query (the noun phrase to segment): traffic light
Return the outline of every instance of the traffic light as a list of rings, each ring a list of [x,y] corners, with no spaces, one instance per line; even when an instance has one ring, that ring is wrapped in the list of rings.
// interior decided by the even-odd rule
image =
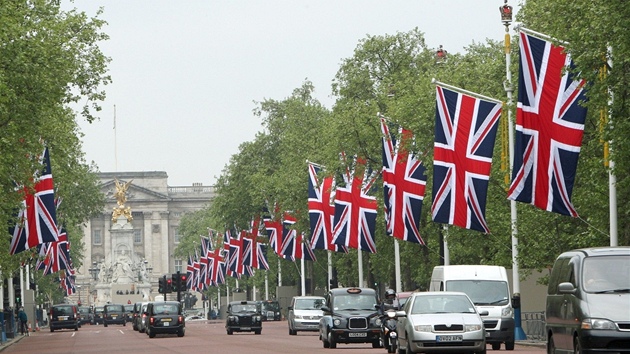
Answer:
[[[186,291],[187,289],[187,275],[185,274],[181,274],[180,276],[179,291]]]
[[[173,290],[173,284],[172,279],[170,279],[166,278],[166,293],[171,293]]]
[[[166,281],[166,279],[164,275],[163,277],[159,278],[158,289],[158,293],[163,294],[165,293]]]

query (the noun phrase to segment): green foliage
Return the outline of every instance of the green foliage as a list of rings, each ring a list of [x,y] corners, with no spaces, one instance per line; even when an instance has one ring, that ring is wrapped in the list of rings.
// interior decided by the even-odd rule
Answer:
[[[50,147],[50,155],[57,196],[63,201],[58,211],[59,222],[66,227],[72,245],[74,266],[80,266],[83,257],[81,224],[102,210],[103,200],[95,173],[96,167],[86,163],[81,147],[81,134],[70,106],[84,100],[80,113],[90,122],[96,118],[94,114],[100,110],[98,102],[105,97],[99,87],[111,81],[105,71],[109,59],[102,54],[97,44],[108,37],[99,31],[104,22],[96,18],[89,18],[83,13],[60,11],[58,1],[40,0],[26,1],[8,0],[0,3],[0,74],[0,171],[0,225],[12,225],[16,223],[16,211],[21,200],[21,195],[14,186],[21,185],[31,188],[33,184],[32,175],[39,167],[38,157],[43,150],[43,143]],[[5,277],[11,275],[22,261],[35,257],[29,251],[12,257],[6,252],[0,255],[0,266]],[[5,237],[0,238],[0,246],[7,251],[11,237],[5,232]]]

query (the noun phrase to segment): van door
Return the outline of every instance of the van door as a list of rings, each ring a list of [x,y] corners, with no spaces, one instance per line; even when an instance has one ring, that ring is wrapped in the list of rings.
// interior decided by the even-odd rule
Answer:
[[[567,281],[569,277],[569,265],[568,265],[570,258],[560,258],[555,262],[550,275],[546,305],[546,319],[547,327],[550,332],[553,339],[554,346],[559,349],[567,349],[563,320],[566,316],[566,304],[564,304],[564,294],[560,294],[558,291],[558,285],[562,282]]]

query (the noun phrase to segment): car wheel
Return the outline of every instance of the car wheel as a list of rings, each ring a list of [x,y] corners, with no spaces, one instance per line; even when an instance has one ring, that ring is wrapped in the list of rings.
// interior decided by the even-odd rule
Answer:
[[[108,327],[108,324],[106,323],[104,323],[104,327]]]
[[[54,330],[51,326],[50,328],[50,332],[54,332]]]
[[[556,352],[555,344],[554,341],[553,336],[549,336],[547,343],[547,353],[550,354],[555,354]]]
[[[184,337],[185,333],[183,329],[181,330],[179,330],[177,334],[179,338],[180,337]]]
[[[575,337],[573,341],[573,353],[576,354],[582,354],[582,351],[580,342],[578,337]]]
[[[289,329],[289,335],[296,335],[297,333],[297,331],[293,330],[290,328]]]
[[[227,330],[227,334],[230,335],[234,334],[233,333],[233,331],[231,330]]]
[[[152,331],[148,332],[149,334],[149,338],[153,338],[157,335]]]
[[[500,350],[501,344],[499,343],[492,343],[491,346],[492,344],[492,349],[495,350]]]
[[[261,333],[261,329],[258,329],[254,331],[256,335],[260,335]]]
[[[323,347],[326,348],[330,348],[330,346],[329,342],[323,339],[322,338]]]
[[[138,329],[139,333],[145,333],[145,329],[144,328],[140,328]]]
[[[77,331],[78,331],[79,327],[78,325],[76,326],[75,326],[74,330]]]
[[[509,342],[506,342],[505,345],[505,349],[508,350],[514,350],[515,346],[515,342],[513,341]]]
[[[331,332],[328,333],[329,341],[328,339],[329,345],[329,347],[332,349],[336,349],[337,345],[335,337],[333,333]]]
[[[123,326],[126,326],[126,322],[125,323],[124,321]]]
[[[380,342],[380,340],[377,340],[372,342],[372,348],[382,348],[382,346]]]

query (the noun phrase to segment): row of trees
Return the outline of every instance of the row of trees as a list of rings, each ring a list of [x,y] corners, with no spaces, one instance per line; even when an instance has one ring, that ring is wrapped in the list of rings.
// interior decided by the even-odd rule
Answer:
[[[284,100],[268,99],[258,103],[254,113],[261,118],[263,129],[252,141],[244,142],[223,171],[216,185],[217,196],[209,208],[184,217],[179,228],[183,241],[175,252],[183,258],[192,253],[199,236],[205,234],[207,226],[221,231],[229,227],[247,228],[252,217],[260,212],[266,201],[278,202],[284,209],[298,212],[298,230],[308,230],[307,185],[306,159],[325,165],[328,173],[339,175],[344,169],[337,156],[341,151],[366,157],[372,168],[381,169],[381,136],[377,111],[417,134],[414,150],[422,156],[429,177],[422,216],[421,232],[427,247],[403,242],[401,248],[404,289],[426,289],[432,267],[439,264],[441,242],[447,233],[452,264],[495,264],[511,267],[511,232],[509,202],[506,198],[509,176],[505,136],[497,139],[489,188],[486,215],[491,231],[488,235],[454,227],[444,230],[443,225],[432,222],[430,213],[435,102],[435,89],[431,78],[484,95],[505,100],[505,64],[504,43],[489,40],[469,45],[462,54],[449,55],[446,62],[436,62],[434,49],[426,46],[423,32],[416,29],[408,32],[367,37],[359,41],[353,56],[344,60],[332,83],[336,101],[331,111],[312,98],[315,88],[308,80]],[[608,171],[604,164],[603,141],[611,141],[611,158],[616,161],[619,214],[619,244],[630,245],[629,219],[624,207],[630,190],[624,162],[630,160],[627,134],[630,124],[628,117],[628,38],[624,31],[630,14],[623,0],[601,1],[561,1],[527,0],[517,20],[527,27],[566,41],[582,76],[588,80],[589,112],[573,195],[573,201],[581,217],[572,218],[539,210],[524,204],[518,204],[519,262],[521,269],[544,269],[550,267],[558,254],[571,248],[609,245]],[[364,265],[369,282],[394,287],[393,239],[385,235],[381,193],[377,193],[381,207],[377,222],[377,254],[365,254]],[[334,259],[339,281],[345,285],[357,285],[356,250],[346,254],[334,254]],[[326,286],[325,253],[319,253],[319,262],[310,265],[309,272],[318,288]],[[284,265],[282,269],[283,284],[297,284],[299,279],[296,266]],[[598,74],[609,56],[615,61],[605,77]],[[270,252],[270,280],[275,281],[277,262]],[[256,275],[243,282],[262,287],[262,276]],[[511,67],[513,79],[518,77],[518,62],[514,59]],[[602,125],[600,117],[601,111],[610,113],[610,121]],[[518,58],[518,46],[511,46],[512,58]],[[515,118],[515,105],[505,107]],[[614,102],[609,102],[609,92],[614,94]],[[497,31],[502,31],[497,14]]]
[[[63,201],[58,209],[58,221],[67,229],[72,248],[72,258],[76,268],[82,263],[83,236],[80,225],[93,215],[102,211],[104,201],[95,172],[97,168],[85,161],[81,140],[82,135],[77,124],[77,114],[91,122],[100,109],[98,103],[106,96],[101,87],[111,81],[107,73],[108,58],[99,50],[98,43],[108,37],[100,31],[105,22],[74,11],[64,12],[59,9],[59,1],[43,0],[8,0],[0,2],[0,100],[0,215],[0,224],[4,226],[4,236],[0,238],[0,247],[6,252],[0,252],[0,268],[3,278],[14,276],[23,260],[34,266],[36,255],[29,251],[10,256],[8,251],[11,238],[7,226],[16,224],[17,211],[23,196],[15,186],[33,187],[33,173],[40,168],[39,159],[45,143],[49,148],[57,197]],[[53,277],[42,277],[36,272],[36,281],[47,301],[57,301],[61,295]],[[74,112],[77,106],[80,112]]]

